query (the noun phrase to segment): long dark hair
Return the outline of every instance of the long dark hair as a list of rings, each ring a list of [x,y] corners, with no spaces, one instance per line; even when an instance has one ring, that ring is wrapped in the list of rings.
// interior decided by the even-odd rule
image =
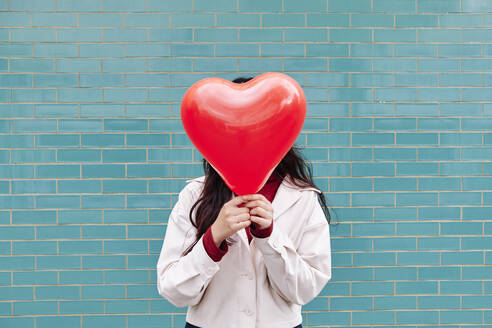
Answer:
[[[191,251],[200,238],[215,221],[224,203],[230,200],[232,192],[217,172],[204,157],[202,162],[205,175],[204,186],[199,198],[191,208],[189,214],[190,223],[197,228],[196,239],[183,254],[183,257]],[[277,166],[272,174],[277,174],[282,180],[286,175],[290,175],[294,184],[299,187],[305,187],[309,186],[322,190],[313,183],[311,169],[305,161],[297,146],[294,144],[288,152]],[[318,195],[324,213],[329,224],[331,223],[331,217],[323,192]],[[254,78],[252,77],[239,77],[231,81],[237,83],[244,83]],[[228,237],[225,242],[230,246],[236,242]],[[192,212],[196,207],[195,222],[192,219]]]

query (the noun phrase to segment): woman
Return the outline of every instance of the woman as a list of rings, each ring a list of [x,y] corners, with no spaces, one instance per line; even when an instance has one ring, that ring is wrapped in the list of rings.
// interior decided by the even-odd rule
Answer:
[[[159,294],[178,307],[188,306],[185,328],[223,328],[228,327],[247,328],[302,328],[301,307],[316,297],[331,278],[330,216],[323,193],[313,183],[310,170],[296,148],[292,147],[275,169],[262,189],[255,194],[238,196],[229,189],[220,176],[207,161],[203,158],[204,176],[188,180],[171,212],[157,267],[157,286]],[[234,83],[243,83],[253,78],[235,78]]]

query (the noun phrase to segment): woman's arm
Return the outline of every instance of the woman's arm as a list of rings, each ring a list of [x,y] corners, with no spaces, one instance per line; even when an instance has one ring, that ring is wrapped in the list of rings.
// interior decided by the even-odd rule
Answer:
[[[191,251],[185,257],[180,256],[188,245],[184,245],[186,238],[189,234],[196,235],[196,228],[192,226],[189,221],[188,214],[193,202],[192,192],[188,184],[179,194],[178,202],[175,205],[170,215],[163,244],[157,265],[157,287],[159,294],[177,307],[192,306],[199,303],[206,289],[212,278],[220,268],[218,262],[215,262],[207,253],[204,247],[203,241],[204,235],[202,235]]]
[[[293,303],[302,305],[306,304],[316,297],[331,278],[331,254],[329,225],[317,199],[317,194],[312,191],[309,203],[310,212],[307,225],[303,231],[300,244],[297,250],[288,236],[280,230],[274,228],[269,238],[256,238],[255,243],[263,254],[265,264],[272,288],[285,299]]]

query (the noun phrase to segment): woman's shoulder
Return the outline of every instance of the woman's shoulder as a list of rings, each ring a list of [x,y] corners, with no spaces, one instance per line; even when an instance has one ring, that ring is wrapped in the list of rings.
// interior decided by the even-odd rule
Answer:
[[[181,201],[183,205],[191,206],[198,198],[203,187],[204,176],[192,179],[187,179],[185,184],[182,188],[178,195],[179,200]]]
[[[200,193],[204,186],[204,184],[205,176],[201,176],[196,178],[186,180],[186,184],[184,188],[183,189],[184,192],[189,192],[196,196]]]
[[[200,183],[204,183],[205,177],[204,175],[202,176],[191,179],[186,180],[187,183],[194,181]]]

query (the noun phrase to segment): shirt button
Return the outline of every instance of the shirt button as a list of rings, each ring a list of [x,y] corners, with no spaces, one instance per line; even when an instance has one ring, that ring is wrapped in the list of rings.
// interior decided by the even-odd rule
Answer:
[[[253,315],[253,312],[249,309],[247,309],[246,312],[247,315],[249,316]]]

